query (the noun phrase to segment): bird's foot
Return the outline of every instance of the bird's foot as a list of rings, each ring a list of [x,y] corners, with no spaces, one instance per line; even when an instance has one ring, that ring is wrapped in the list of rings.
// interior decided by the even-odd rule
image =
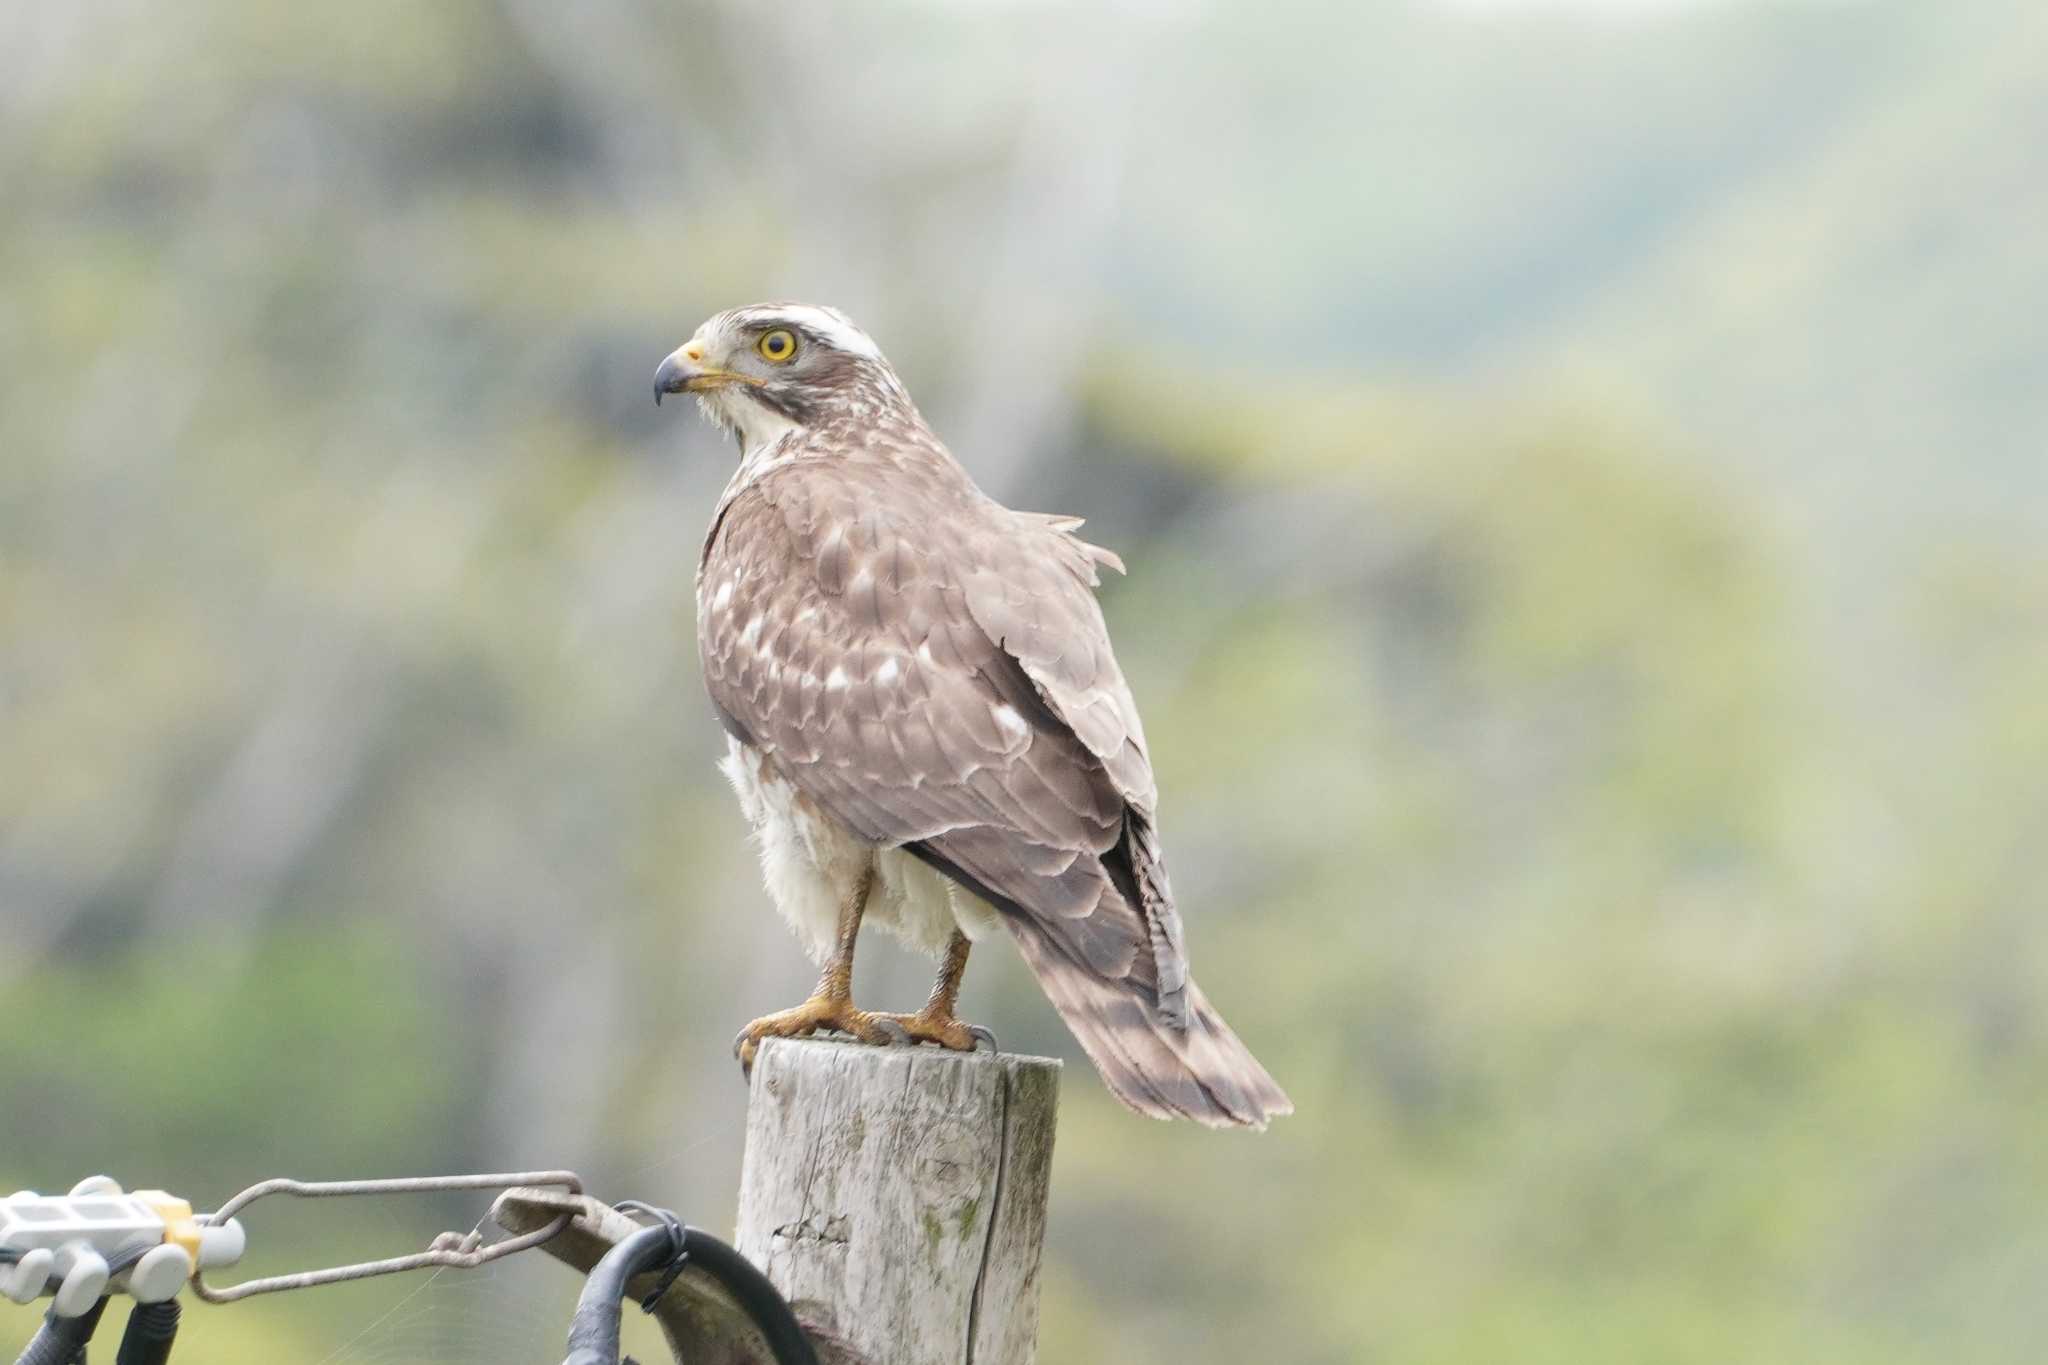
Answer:
[[[888,1045],[896,1041],[889,1026],[882,1022],[894,1017],[874,1014],[856,1008],[848,996],[814,995],[796,1007],[758,1018],[743,1028],[734,1040],[734,1053],[744,1072],[749,1074],[761,1039],[772,1037],[791,1038],[812,1036],[822,1031],[838,1032],[873,1045]]]
[[[964,1024],[951,1014],[924,1009],[912,1014],[880,1013],[870,1016],[883,1027],[900,1031],[904,1043],[930,1042],[949,1050],[965,1052],[983,1050],[992,1052],[997,1050],[994,1034],[980,1025]]]

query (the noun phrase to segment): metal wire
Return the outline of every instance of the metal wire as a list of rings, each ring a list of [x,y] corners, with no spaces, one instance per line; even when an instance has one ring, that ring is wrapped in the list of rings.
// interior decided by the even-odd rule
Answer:
[[[642,1311],[651,1315],[656,1311],[656,1306],[680,1276],[688,1261],[687,1237],[685,1224],[673,1211],[648,1204],[644,1201],[630,1199],[620,1201],[612,1207],[620,1213],[643,1215],[654,1220],[668,1232],[671,1244],[671,1260],[661,1272],[654,1287],[639,1300]]]
[[[260,1294],[320,1286],[432,1267],[471,1269],[547,1242],[570,1225],[574,1214],[566,1212],[547,1225],[532,1232],[484,1245],[479,1227],[467,1233],[444,1232],[424,1251],[377,1260],[260,1278],[225,1287],[208,1285],[201,1274],[194,1274],[190,1286],[202,1300],[221,1305]],[[306,1182],[285,1178],[269,1180],[244,1189],[201,1220],[217,1226],[261,1199],[280,1194],[298,1198],[326,1198],[401,1195],[532,1186],[565,1188],[574,1195],[583,1192],[580,1177],[565,1170],[339,1182]]]

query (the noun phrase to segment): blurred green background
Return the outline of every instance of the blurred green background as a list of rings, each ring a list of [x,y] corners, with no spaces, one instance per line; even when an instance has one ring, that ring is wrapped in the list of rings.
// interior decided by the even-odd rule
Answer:
[[[809,4],[0,0],[0,1189],[59,1189],[96,1170],[214,1202],[251,1181],[554,1165],[730,1229],[745,1095],[727,1049],[740,1022],[800,997],[811,969],[766,907],[695,670],[693,556],[732,452],[691,414],[648,401],[653,366],[713,310],[766,297],[838,303],[875,334],[976,478],[1012,504],[1078,514],[1133,566],[1103,596],[1157,752],[1168,842],[1199,976],[1301,1109],[1257,1139],[1144,1123],[1113,1105],[1009,951],[976,955],[966,1000],[1011,1048],[1069,1057],[1043,1302],[1046,1362],[2030,1362],[2048,1332],[2048,283],[2048,15],[1986,0],[1799,3]],[[556,1361],[574,1281],[547,1263],[194,1310],[185,1351],[223,1362]],[[482,1210],[462,1204],[260,1211],[252,1269],[407,1247]],[[921,999],[928,967],[876,939],[863,953],[862,996],[901,1009]],[[34,1326],[5,1310],[0,1355]]]

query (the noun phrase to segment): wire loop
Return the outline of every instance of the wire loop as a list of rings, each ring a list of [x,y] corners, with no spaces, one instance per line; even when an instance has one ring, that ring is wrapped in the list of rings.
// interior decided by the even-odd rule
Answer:
[[[661,1270],[655,1286],[638,1301],[643,1313],[652,1315],[660,1302],[679,1277],[689,1261],[686,1227],[674,1211],[650,1205],[639,1200],[624,1200],[612,1206],[618,1211],[651,1217],[668,1232],[671,1258]]]
[[[531,1232],[484,1245],[480,1229],[439,1234],[425,1251],[378,1260],[254,1279],[226,1287],[207,1285],[202,1274],[194,1274],[190,1285],[200,1299],[220,1305],[261,1294],[320,1286],[431,1267],[471,1269],[545,1243],[568,1227],[574,1216],[566,1212],[548,1224]],[[199,1221],[209,1225],[219,1225],[259,1200],[278,1194],[302,1199],[399,1195],[532,1186],[564,1188],[577,1195],[583,1191],[580,1177],[565,1170],[339,1182],[304,1182],[287,1178],[268,1180],[243,1190]]]

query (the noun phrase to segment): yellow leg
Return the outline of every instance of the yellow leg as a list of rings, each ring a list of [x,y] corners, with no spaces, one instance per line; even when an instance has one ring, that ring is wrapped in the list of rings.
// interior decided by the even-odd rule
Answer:
[[[950,1050],[971,1051],[982,1041],[994,1050],[994,1037],[985,1029],[961,1023],[955,1013],[958,996],[972,942],[957,929],[951,937],[929,999],[923,1008],[914,1014],[878,1014],[871,1017],[900,1028],[911,1040],[935,1043]]]
[[[806,1037],[825,1029],[843,1033],[868,1043],[887,1044],[895,1040],[889,1029],[877,1023],[877,1017],[853,1007],[851,987],[855,949],[865,905],[874,880],[872,868],[865,873],[840,909],[834,952],[825,965],[811,997],[798,1006],[753,1020],[735,1038],[734,1051],[744,1070],[749,1073],[760,1041],[767,1037]]]

